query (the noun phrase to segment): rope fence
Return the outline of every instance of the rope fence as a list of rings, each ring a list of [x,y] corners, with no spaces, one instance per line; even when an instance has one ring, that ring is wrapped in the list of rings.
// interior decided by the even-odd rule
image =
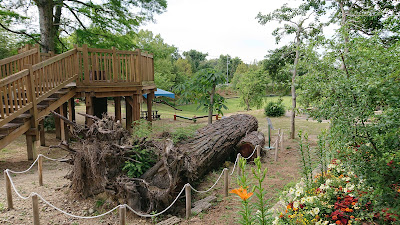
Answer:
[[[31,170],[37,162],[38,164],[39,186],[43,186],[43,158],[53,161],[65,161],[65,159],[53,159],[43,155],[40,153],[36,159],[29,168],[23,171],[14,171],[7,168],[4,172],[6,187],[8,209],[13,209],[12,191],[13,189],[18,197],[24,200],[31,198],[32,200],[34,225],[40,225],[39,216],[38,199],[40,199],[48,206],[70,217],[81,219],[92,219],[101,217],[111,213],[119,208],[120,225],[126,225],[126,209],[129,209],[130,211],[138,216],[147,218],[159,216],[164,213],[172,207],[185,190],[186,204],[186,218],[189,218],[191,214],[191,191],[198,193],[207,193],[214,189],[223,176],[224,178],[224,189],[223,187],[224,196],[227,197],[229,188],[229,175],[232,176],[234,172],[240,157],[242,157],[240,153],[238,153],[234,164],[231,173],[228,173],[228,168],[224,168],[218,178],[211,187],[206,190],[202,191],[196,189],[189,183],[185,184],[172,203],[162,211],[155,214],[146,214],[136,211],[126,204],[121,204],[102,214],[94,216],[80,216],[69,213],[57,207],[48,201],[38,193],[32,192],[26,197],[20,194],[15,185],[10,174],[22,174]],[[278,137],[273,146],[276,146],[275,151],[275,161],[277,161],[278,148],[281,146],[283,151],[283,132],[281,133],[279,128]],[[243,158],[248,160],[255,154],[259,157],[261,157],[261,147],[257,145],[250,156]],[[238,175],[241,174],[239,166],[238,168]]]

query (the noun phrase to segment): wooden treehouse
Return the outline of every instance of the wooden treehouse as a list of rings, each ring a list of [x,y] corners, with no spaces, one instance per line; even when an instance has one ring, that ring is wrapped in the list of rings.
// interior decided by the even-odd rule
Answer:
[[[86,114],[96,115],[94,103],[107,97],[113,97],[115,104],[115,119],[121,121],[121,100],[125,98],[126,106],[126,127],[132,130],[132,122],[140,119],[140,105],[142,94],[147,94],[147,115],[152,115],[151,103],[156,89],[154,82],[154,68],[152,55],[137,50],[133,51],[128,51],[88,48],[86,44],[58,55],[46,53],[41,53],[38,46],[32,48],[28,46],[21,50],[19,54],[5,59],[0,60],[0,109],[0,150],[22,134],[26,134],[27,152],[29,160],[36,158],[36,142],[40,140],[41,145],[44,145],[44,119],[53,110],[71,120],[75,120],[75,98],[84,98],[86,105]],[[56,136],[62,140],[68,139],[68,132],[63,120],[56,119]],[[147,116],[148,120],[152,121],[152,116]],[[91,120],[86,119],[86,123],[90,124]]]

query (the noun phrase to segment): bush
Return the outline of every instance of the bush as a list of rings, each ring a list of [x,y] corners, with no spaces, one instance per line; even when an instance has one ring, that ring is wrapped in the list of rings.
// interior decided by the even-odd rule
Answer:
[[[282,99],[277,100],[279,101],[273,101],[268,103],[264,110],[266,116],[275,117],[279,117],[284,115],[285,113],[285,109],[282,103]]]

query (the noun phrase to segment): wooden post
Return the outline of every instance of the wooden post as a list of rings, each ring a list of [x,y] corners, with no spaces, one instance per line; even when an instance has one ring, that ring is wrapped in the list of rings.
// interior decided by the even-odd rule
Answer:
[[[114,97],[115,114],[115,120],[118,121],[118,120],[122,123],[121,117],[122,119],[121,106],[121,97]]]
[[[64,120],[60,119],[59,122],[60,120],[60,135],[61,141],[65,141],[66,139],[65,129],[65,125]],[[65,110],[64,105],[62,105],[59,107],[60,113],[60,115],[64,116],[65,114]]]
[[[185,187],[186,204],[186,219],[189,219],[191,214],[191,189],[190,184],[186,184]]]
[[[43,186],[43,159],[42,155],[39,155],[38,162],[38,166],[39,182],[39,186]]]
[[[69,131],[68,127],[64,121],[63,119],[62,121],[64,128],[64,132],[65,140],[68,141],[69,141]],[[61,106],[63,109],[63,114],[60,115],[62,115],[66,118],[68,118],[68,102],[66,102]]]
[[[75,121],[75,106],[74,97],[72,97],[72,98],[68,100],[68,116],[69,120],[74,121]]]
[[[93,111],[92,98],[90,94],[91,93],[85,93],[85,98],[86,110],[86,114],[93,115],[94,112]],[[92,119],[86,117],[86,123],[88,126],[92,125],[93,122]]]
[[[152,101],[154,97],[154,91],[150,92],[152,93],[147,94],[147,107],[148,121],[151,122],[152,122]]]
[[[30,110],[31,117],[30,120],[31,128],[26,134],[27,148],[28,160],[32,160],[37,157],[36,146],[36,138],[38,134],[38,113],[37,104],[36,93],[33,78],[34,80],[32,65],[26,65],[26,67],[29,71],[29,74],[27,78],[27,94],[29,97],[29,102],[32,102],[32,107]]]
[[[119,207],[120,224],[121,225],[125,225],[126,223],[126,206],[124,205]]]
[[[40,225],[39,214],[39,213],[38,196],[35,194],[32,195],[32,199],[33,213],[34,225]]]
[[[141,83],[142,81],[143,76],[141,67],[142,65],[142,60],[141,51],[139,48],[137,51],[138,55],[137,56],[136,67],[135,65],[136,69],[136,74],[135,72],[136,78],[136,82],[137,82]]]
[[[7,174],[6,169],[4,172],[5,183],[7,196],[7,203],[8,209],[13,209],[12,190],[11,192],[11,181]]]
[[[129,96],[127,96],[125,97],[126,113],[126,129],[131,132],[132,130],[132,107],[129,103],[128,100]]]
[[[140,119],[140,115],[141,111],[140,106],[140,97],[142,97],[142,95],[140,94],[135,94],[133,97],[133,104],[132,111],[133,121],[141,120]]]
[[[118,69],[119,63],[117,59],[116,47],[112,47],[112,52],[113,50],[112,56],[113,78],[113,79],[116,83],[118,80],[119,74]]]
[[[37,62],[36,63],[42,62],[41,61],[41,56],[40,45],[39,44],[35,44],[35,48],[37,49]]]
[[[258,144],[256,147],[256,150],[257,158],[261,158],[261,148]]]
[[[41,146],[45,146],[45,129],[44,124],[45,116],[39,123],[40,132],[39,137],[40,135],[40,144]]]
[[[61,133],[60,122],[60,118],[55,116],[54,115],[55,129],[55,134],[57,139],[61,139]],[[60,107],[56,109],[55,110],[56,113],[60,114]]]
[[[225,167],[223,173],[224,177],[224,196],[227,197],[228,195],[229,184],[228,169],[226,168]]]
[[[284,133],[282,130],[281,136],[281,140],[279,141],[281,141],[280,145],[281,147],[281,151],[285,150],[284,149]]]
[[[88,48],[86,44],[85,44],[83,45],[82,46],[82,55],[83,59],[84,73],[84,78],[83,83],[85,84],[89,84],[89,67],[88,52]]]

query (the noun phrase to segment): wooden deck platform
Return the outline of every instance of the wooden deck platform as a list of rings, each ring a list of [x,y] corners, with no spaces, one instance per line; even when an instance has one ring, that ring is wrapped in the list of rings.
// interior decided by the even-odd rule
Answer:
[[[156,87],[154,83],[154,67],[152,55],[139,50],[131,51],[123,51],[115,49],[95,49],[85,46],[76,47],[64,53],[57,55],[50,53],[41,53],[38,46],[33,48],[27,47],[21,50],[19,54],[0,61],[0,148],[3,148],[22,134],[26,134],[28,159],[33,159],[37,156],[35,149],[36,143],[39,139],[39,132],[43,137],[43,120],[53,109],[71,120],[75,119],[74,98],[85,98],[86,108],[86,113],[94,116],[94,107],[93,103],[97,98],[113,97],[115,101],[116,120],[121,120],[121,100],[126,99],[126,128],[131,129],[132,122],[139,119],[141,115],[140,104],[142,94],[148,94],[147,103],[147,116],[152,114],[152,101]],[[56,119],[56,135],[62,140],[67,140],[67,129],[63,122]],[[43,146],[45,139],[41,137],[40,141]],[[92,120],[87,120],[89,126]],[[151,116],[147,120],[153,120]]]

